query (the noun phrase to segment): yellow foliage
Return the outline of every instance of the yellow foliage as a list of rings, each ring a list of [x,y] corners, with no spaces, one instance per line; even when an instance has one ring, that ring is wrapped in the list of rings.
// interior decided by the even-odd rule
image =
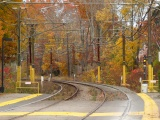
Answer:
[[[2,29],[2,22],[0,20],[0,43],[2,43],[2,39],[4,34],[4,31]],[[0,48],[2,45],[3,44],[0,44]]]
[[[123,52],[122,54],[123,50],[123,40],[121,36],[116,42],[114,47],[113,45],[105,49],[103,49],[104,51],[103,50],[103,54],[104,54],[109,57],[109,61],[106,62],[106,64],[109,64],[109,62],[112,67],[110,69],[114,68],[112,69],[120,68],[122,66],[123,60]],[[137,52],[138,40],[135,40],[131,41],[127,39],[125,39],[125,58],[127,66],[130,67],[133,65],[134,61],[133,61],[134,59],[132,58],[135,58]],[[104,52],[105,51],[111,51],[109,52]]]
[[[95,70],[91,69],[93,70],[88,71],[84,73],[83,72],[82,80],[88,82],[96,82],[97,80],[97,78],[95,74]]]
[[[68,71],[66,62],[56,62],[56,64],[58,65],[60,72],[61,70],[61,75],[67,75]]]
[[[47,36],[48,38],[52,38],[54,36],[54,32],[48,32]]]
[[[56,49],[58,50],[62,50],[62,46],[60,46]]]
[[[112,19],[112,15],[110,11],[111,10],[107,8],[103,8],[105,9],[99,10],[97,11],[96,16],[96,20],[99,21],[104,21],[111,20]]]
[[[122,37],[121,37],[117,40],[116,45],[122,45]]]
[[[45,71],[48,69],[49,69],[50,64],[48,63],[44,63],[42,66],[42,70]]]
[[[125,8],[122,8],[121,12],[124,17],[126,15],[126,13],[127,15],[130,10],[130,8],[123,7]]]

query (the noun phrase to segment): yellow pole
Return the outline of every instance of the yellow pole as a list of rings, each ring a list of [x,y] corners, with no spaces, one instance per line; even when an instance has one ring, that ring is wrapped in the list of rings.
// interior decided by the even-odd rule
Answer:
[[[153,73],[153,64],[152,66],[152,72],[151,76],[152,74],[152,79],[151,80],[155,79],[154,78]],[[152,82],[151,86],[152,84],[152,88],[153,90],[153,86],[154,86]]]
[[[21,66],[17,66],[17,77],[18,87],[22,86],[21,85]]]
[[[98,83],[101,83],[100,76],[100,66],[98,66]]]
[[[153,64],[152,66],[152,81],[154,78],[154,76],[153,73],[154,75],[153,70]]]
[[[152,75],[151,73],[152,77],[151,76],[152,80],[151,78],[152,81],[154,79],[153,74],[153,64],[152,67]]]
[[[35,68],[32,68],[32,82],[35,82]]]
[[[152,77],[152,68],[151,64],[148,64],[148,77],[149,87],[151,91],[153,88],[153,83],[151,83]]]
[[[30,81],[33,81],[32,70],[32,65],[30,65]]]
[[[124,63],[123,66],[123,74],[122,79],[123,77],[122,81],[122,85],[126,85],[126,67]]]

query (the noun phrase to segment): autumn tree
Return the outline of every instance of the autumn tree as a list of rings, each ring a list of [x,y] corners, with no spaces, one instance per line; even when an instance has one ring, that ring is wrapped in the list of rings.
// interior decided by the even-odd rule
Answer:
[[[11,38],[14,40],[11,42],[4,42],[4,46],[5,58],[5,63],[10,63],[15,62],[16,58],[16,47],[17,49],[16,45],[17,47],[16,41],[17,37],[15,33],[14,35],[15,31],[15,27],[16,19],[13,13],[14,13],[12,7],[15,7],[15,5],[5,4],[0,4],[0,9],[1,7],[0,12],[1,16],[0,19],[1,23],[1,27],[3,31],[3,34],[1,31],[1,41],[3,37],[7,38]],[[2,44],[2,41],[1,42]]]

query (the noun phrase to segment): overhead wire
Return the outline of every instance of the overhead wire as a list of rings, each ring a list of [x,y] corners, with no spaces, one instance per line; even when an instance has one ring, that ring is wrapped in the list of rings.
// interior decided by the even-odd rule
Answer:
[[[133,36],[130,36],[132,37],[135,36],[138,32],[142,31],[142,24],[138,27],[137,31],[135,32],[134,33]],[[146,17],[146,15],[147,15],[148,11],[146,12],[143,18],[142,18],[142,21],[144,21]],[[150,4],[150,7],[151,7],[151,4],[153,4],[154,0],[152,0],[151,4]],[[116,35],[114,35],[110,38],[113,39]],[[123,20],[124,17],[123,18],[121,18],[121,22]],[[84,4],[88,4],[88,3],[86,3],[86,0]],[[110,5],[115,5],[115,4],[110,4]],[[86,13],[88,17],[87,11]],[[29,14],[27,14],[29,16]],[[94,3],[91,3],[94,4]],[[32,6],[33,6],[33,3]],[[138,10],[137,11],[138,12]],[[144,28],[143,29],[144,30]],[[107,31],[108,32],[108,30]],[[150,9],[150,8],[149,8]],[[136,14],[136,13],[135,14]],[[89,21],[90,22],[90,21]],[[90,24],[91,25],[91,24]],[[113,47],[114,47],[114,46]],[[116,46],[115,46],[116,47]]]

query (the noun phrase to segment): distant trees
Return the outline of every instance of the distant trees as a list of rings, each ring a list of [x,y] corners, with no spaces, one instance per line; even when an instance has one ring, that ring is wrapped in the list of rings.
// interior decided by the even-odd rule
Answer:
[[[41,72],[50,73],[59,68],[61,75],[67,76],[69,71],[70,75],[79,74],[85,80],[90,79],[89,81],[96,82],[97,76],[98,49],[100,48],[100,53],[101,79],[104,83],[111,84],[120,85],[120,79],[122,75],[122,67],[123,59],[122,46],[123,40],[122,35],[125,35],[125,53],[127,72],[128,80],[134,79],[135,70],[141,71],[142,66],[138,59],[139,51],[143,48],[143,44],[147,45],[148,26],[147,21],[147,11],[148,7],[144,4],[149,2],[146,0],[134,1],[136,0],[111,0],[113,1],[105,0],[78,0],[80,1],[71,0],[66,4],[61,4],[65,1],[56,1],[61,3],[59,4],[23,4],[22,6],[27,8],[21,12],[21,45],[22,56],[25,56],[26,52],[29,56],[29,38],[33,37],[35,45],[34,51],[35,53],[35,66],[38,76]],[[0,24],[0,41],[3,35],[14,38],[14,42],[10,43],[6,43],[6,62],[15,61],[17,43],[17,11],[13,11],[12,7],[18,7],[15,5],[0,4],[1,23]],[[156,44],[158,44],[159,28],[152,20],[152,26],[156,27],[157,29],[152,30],[153,46],[151,51],[156,51]],[[156,55],[152,53],[155,61]],[[159,63],[153,61],[155,66]],[[157,13],[154,13],[153,20],[153,21]],[[29,61],[29,57],[24,59]],[[129,3],[127,4],[121,4],[122,3]],[[113,4],[114,2],[119,4]]]

